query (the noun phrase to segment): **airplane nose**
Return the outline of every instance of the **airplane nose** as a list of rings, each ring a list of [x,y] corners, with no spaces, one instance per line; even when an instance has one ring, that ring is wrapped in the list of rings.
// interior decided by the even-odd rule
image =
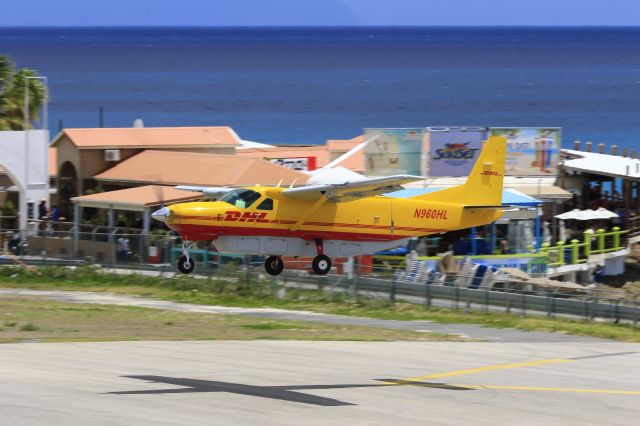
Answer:
[[[152,213],[151,216],[154,219],[165,223],[169,221],[170,215],[170,210],[166,207],[162,207],[162,208]]]

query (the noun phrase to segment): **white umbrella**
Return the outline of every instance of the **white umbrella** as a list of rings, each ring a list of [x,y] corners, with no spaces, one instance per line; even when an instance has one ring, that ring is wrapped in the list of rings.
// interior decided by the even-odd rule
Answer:
[[[594,211],[596,216],[597,214],[598,218],[605,219],[617,218],[620,216],[619,215],[613,212],[602,207],[601,207]]]
[[[579,209],[574,209],[570,211],[554,216],[558,219],[564,220],[577,219],[578,215],[582,211]]]
[[[592,220],[609,219],[615,217],[619,217],[618,215],[603,208],[597,210],[590,210],[592,209],[583,210],[575,209],[569,212],[563,213],[554,217],[563,220],[582,220],[580,221]]]

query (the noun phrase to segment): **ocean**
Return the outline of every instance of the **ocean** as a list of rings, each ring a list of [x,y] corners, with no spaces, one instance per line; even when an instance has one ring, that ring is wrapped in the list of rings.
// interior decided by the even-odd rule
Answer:
[[[327,139],[353,138],[367,127],[477,126],[535,126],[563,128],[563,145],[569,147],[574,139],[640,148],[640,28],[242,28],[220,29],[198,28],[1,28],[0,33],[0,54],[9,56],[21,67],[31,67],[48,77],[51,93],[48,124],[54,133],[61,127],[98,127],[100,107],[104,110],[105,127],[127,127],[138,117],[148,126],[231,125],[243,139],[276,144],[321,144]]]

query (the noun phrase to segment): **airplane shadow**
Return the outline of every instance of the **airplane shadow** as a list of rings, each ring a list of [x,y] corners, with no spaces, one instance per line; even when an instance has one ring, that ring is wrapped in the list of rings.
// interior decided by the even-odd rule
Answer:
[[[348,388],[360,388],[402,386],[409,386],[461,391],[475,389],[438,383],[419,382],[395,379],[376,379],[385,383],[373,384],[349,384],[315,385],[267,386],[259,386],[217,381],[203,380],[152,375],[129,375],[121,377],[180,386],[182,388],[109,392],[106,394],[125,395],[155,394],[207,393],[212,392],[222,392],[308,404],[320,406],[338,406],[357,405],[335,399],[322,397],[297,391]]]

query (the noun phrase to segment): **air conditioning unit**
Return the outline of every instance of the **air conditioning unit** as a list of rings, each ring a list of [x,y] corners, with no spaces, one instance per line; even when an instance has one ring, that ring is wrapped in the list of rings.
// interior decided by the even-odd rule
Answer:
[[[120,161],[120,150],[115,150],[111,149],[113,150],[105,150],[104,153],[104,160],[107,161]]]

